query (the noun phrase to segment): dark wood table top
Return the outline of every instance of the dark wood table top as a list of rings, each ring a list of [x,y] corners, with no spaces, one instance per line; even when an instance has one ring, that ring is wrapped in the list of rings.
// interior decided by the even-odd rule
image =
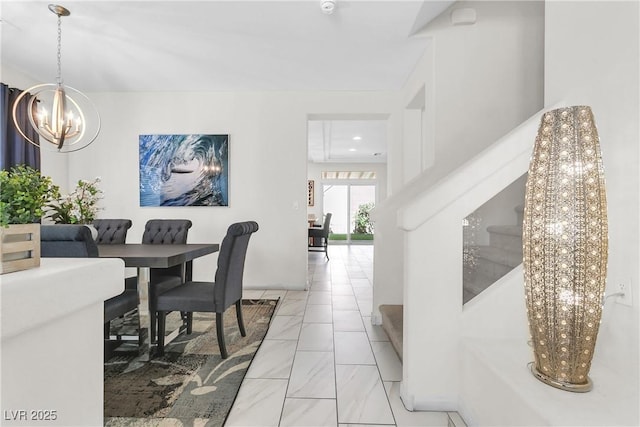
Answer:
[[[184,263],[205,255],[217,252],[220,244],[132,244],[116,245],[109,244],[105,245],[98,245],[99,257],[104,258],[119,258],[124,260],[126,267],[140,267],[165,268]]]

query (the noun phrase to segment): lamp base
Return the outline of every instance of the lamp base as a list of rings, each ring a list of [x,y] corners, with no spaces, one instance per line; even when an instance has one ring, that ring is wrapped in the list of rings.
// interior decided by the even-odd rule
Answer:
[[[585,383],[577,384],[562,382],[556,380],[538,371],[534,362],[528,364],[530,369],[530,370],[534,377],[546,384],[559,389],[572,392],[581,393],[588,392],[592,390],[593,384],[588,376]]]

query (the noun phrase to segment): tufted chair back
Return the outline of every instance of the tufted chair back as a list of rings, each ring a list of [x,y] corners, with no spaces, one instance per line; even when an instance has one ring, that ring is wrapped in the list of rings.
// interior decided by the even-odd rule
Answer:
[[[142,244],[186,244],[188,232],[192,225],[191,220],[179,219],[154,219],[147,221],[142,239]]]
[[[132,221],[128,219],[97,219],[93,221],[93,226],[98,230],[98,236],[96,239],[96,244],[125,244],[127,232],[132,225]]]
[[[242,299],[244,265],[250,236],[259,229],[257,222],[251,221],[247,221],[233,224],[228,228],[227,233],[222,242],[218,260],[217,270],[215,274],[214,301],[216,312],[224,312],[227,307]]]
[[[181,219],[153,219],[146,222],[142,240],[142,244],[186,244],[188,232],[192,225],[191,220]],[[183,265],[177,265],[166,268],[155,268],[151,269],[150,274],[151,287],[150,288],[150,307],[153,311],[155,304],[155,300],[158,294],[172,286],[167,280],[171,281],[171,278],[183,278]],[[153,323],[155,324],[155,313],[152,312],[151,317]],[[157,284],[163,282],[167,285],[161,285],[159,289]],[[152,336],[156,329],[153,326]],[[178,284],[182,283],[178,280]]]

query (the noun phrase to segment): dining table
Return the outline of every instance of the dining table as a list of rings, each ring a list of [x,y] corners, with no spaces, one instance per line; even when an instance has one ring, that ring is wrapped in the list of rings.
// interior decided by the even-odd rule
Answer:
[[[98,245],[99,258],[119,258],[123,260],[126,267],[132,267],[137,269],[137,288],[139,299],[138,309],[139,327],[138,331],[139,349],[139,360],[145,361],[150,359],[152,350],[151,323],[149,308],[149,280],[151,268],[165,268],[183,264],[183,282],[192,280],[192,263],[194,259],[217,252],[220,244],[210,243],[190,243],[186,244],[112,244]],[[164,342],[168,342],[180,332],[175,330]]]

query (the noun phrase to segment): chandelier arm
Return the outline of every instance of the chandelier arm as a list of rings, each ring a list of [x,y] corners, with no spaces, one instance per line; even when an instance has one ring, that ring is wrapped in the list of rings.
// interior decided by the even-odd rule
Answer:
[[[62,147],[63,147],[65,139],[66,129],[67,128],[63,127],[60,132],[60,136],[58,140],[58,145],[57,147],[59,151]]]
[[[18,124],[19,123],[17,115],[18,106],[22,98],[24,98],[28,93],[27,91],[23,91],[16,99],[13,106],[12,111],[12,117],[16,128],[22,137],[28,142],[36,147],[40,147],[40,145],[34,141],[28,136],[26,134]],[[27,115],[31,122],[31,115],[27,114]]]

